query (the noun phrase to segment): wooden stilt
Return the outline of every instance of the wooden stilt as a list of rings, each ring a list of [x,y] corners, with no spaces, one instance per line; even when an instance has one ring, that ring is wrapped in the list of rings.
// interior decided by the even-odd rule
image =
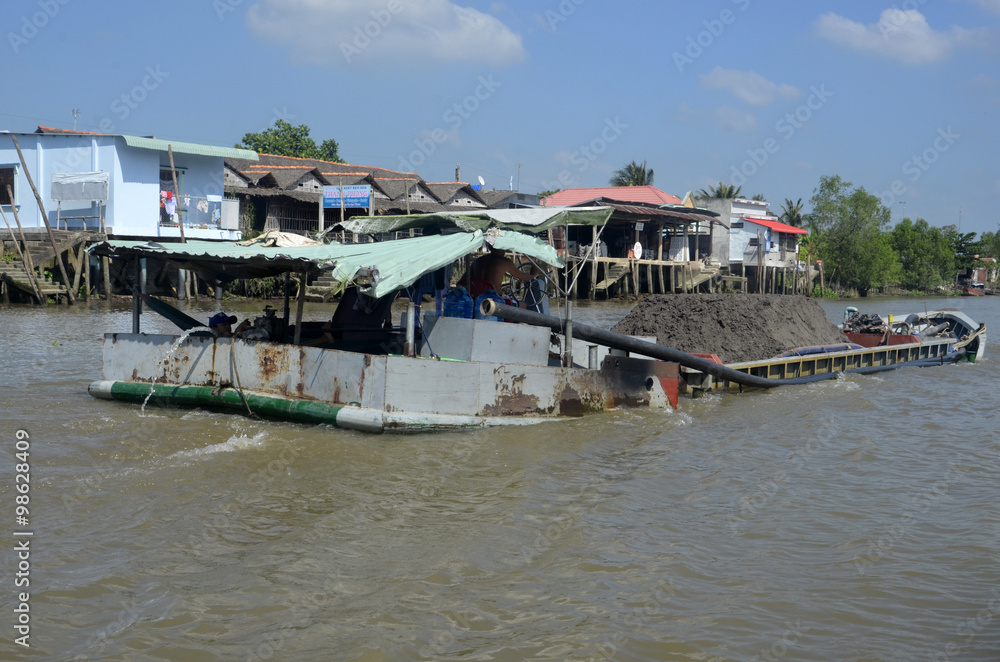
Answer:
[[[106,300],[110,301],[112,294],[110,276],[110,259],[106,256],[101,258],[101,267],[103,291],[105,299]]]
[[[66,267],[64,263],[47,216],[42,199],[31,176],[22,152],[16,137],[14,134],[9,134],[17,151],[20,161],[24,170],[24,174],[33,192],[39,207],[40,213],[48,234],[53,250],[56,254],[55,258],[64,282],[66,289],[67,301],[71,306],[75,301],[75,296],[70,290],[70,282],[68,276]],[[10,194],[10,201],[15,200]]]
[[[24,267],[35,294],[36,302],[43,306],[48,304],[47,296],[43,293],[38,279],[27,243],[19,219],[16,206],[12,204],[12,213],[16,222],[23,247],[23,253],[20,247],[18,247],[18,252],[21,256]],[[8,200],[14,201],[13,194],[10,186],[7,186]],[[4,215],[5,224],[7,222],[5,214]],[[0,214],[2,214],[2,207],[0,207]],[[17,242],[15,238],[15,246],[17,246]],[[11,229],[12,238],[13,233]]]
[[[78,248],[74,263],[74,273],[72,287],[72,291],[75,293],[79,291],[79,288],[85,254],[84,246],[82,243]]]

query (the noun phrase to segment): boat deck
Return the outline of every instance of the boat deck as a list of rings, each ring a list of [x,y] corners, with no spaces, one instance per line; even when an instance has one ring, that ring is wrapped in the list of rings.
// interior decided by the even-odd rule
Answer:
[[[920,362],[928,365],[939,359],[942,364],[955,361],[958,357],[951,351],[956,338],[931,338],[921,343],[911,343],[797,356],[775,358],[759,361],[737,363],[727,366],[738,371],[763,378],[784,380],[810,377],[823,374],[853,372],[876,372],[895,368],[908,363]],[[688,383],[694,388],[705,390],[740,390],[747,387],[725,380],[716,380],[709,377],[699,385]]]

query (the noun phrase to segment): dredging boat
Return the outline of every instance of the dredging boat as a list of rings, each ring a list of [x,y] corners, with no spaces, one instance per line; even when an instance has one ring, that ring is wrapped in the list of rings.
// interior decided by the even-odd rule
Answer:
[[[420,312],[420,281],[487,247],[517,252],[535,264],[562,269],[566,264],[555,249],[534,235],[568,224],[603,226],[612,212],[609,208],[550,208],[535,210],[489,210],[485,212],[365,218],[342,224],[350,232],[380,234],[421,227],[426,236],[370,243],[280,247],[196,242],[163,245],[134,241],[108,241],[92,248],[93,253],[134,262],[137,273],[141,259],[156,258],[196,272],[209,282],[224,283],[237,278],[285,275],[296,272],[300,280],[293,321],[287,287],[282,318],[269,310],[253,324],[257,334],[225,338],[163,301],[134,293],[132,333],[107,333],[104,339],[103,377],[88,387],[94,397],[146,405],[215,409],[261,417],[323,424],[369,432],[451,429],[528,424],[625,407],[674,408],[681,394],[699,394],[710,390],[766,388],[833,378],[843,372],[875,372],[910,365],[932,365],[979,358],[986,345],[985,329],[957,311],[939,311],[890,329],[886,343],[816,348],[765,361],[725,365],[714,356],[685,353],[656,343],[573,322],[570,301],[563,316],[548,315],[546,298],[539,296],[529,310],[483,298],[478,320]],[[328,271],[346,289],[329,323],[302,321],[306,277]],[[176,335],[140,333],[143,303],[174,322],[184,332]],[[398,321],[391,320],[391,302],[408,289],[412,299]]]

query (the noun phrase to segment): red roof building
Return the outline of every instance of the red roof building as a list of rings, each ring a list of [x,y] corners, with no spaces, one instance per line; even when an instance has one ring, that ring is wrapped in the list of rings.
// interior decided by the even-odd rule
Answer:
[[[792,234],[809,234],[806,229],[800,228],[769,219],[765,219],[745,217],[740,220],[746,221],[768,228],[777,232]]]
[[[655,205],[670,204],[681,204],[682,200],[651,185],[646,186],[604,187],[565,189],[543,199],[542,206],[571,206],[600,198],[627,203],[643,203]]]

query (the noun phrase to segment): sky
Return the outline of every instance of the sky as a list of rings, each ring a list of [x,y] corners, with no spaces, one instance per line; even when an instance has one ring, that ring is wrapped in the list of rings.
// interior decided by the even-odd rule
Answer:
[[[0,130],[31,132],[39,125],[137,135],[230,147],[280,120],[307,125],[316,144],[333,137],[348,163],[415,172],[430,182],[453,181],[459,164],[462,181],[531,193],[558,188],[605,186],[615,170],[632,161],[648,164],[658,188],[678,196],[722,182],[740,185],[744,195],[762,194],[779,215],[783,201],[802,199],[806,209],[821,177],[836,175],[881,197],[894,218],[925,218],[932,226],[957,225],[965,232],[998,231],[1000,186],[1000,0],[931,0],[814,2],[598,0],[177,0],[167,3],[84,0],[4,0],[0,9],[4,34],[0,49],[5,88],[0,96]]]

